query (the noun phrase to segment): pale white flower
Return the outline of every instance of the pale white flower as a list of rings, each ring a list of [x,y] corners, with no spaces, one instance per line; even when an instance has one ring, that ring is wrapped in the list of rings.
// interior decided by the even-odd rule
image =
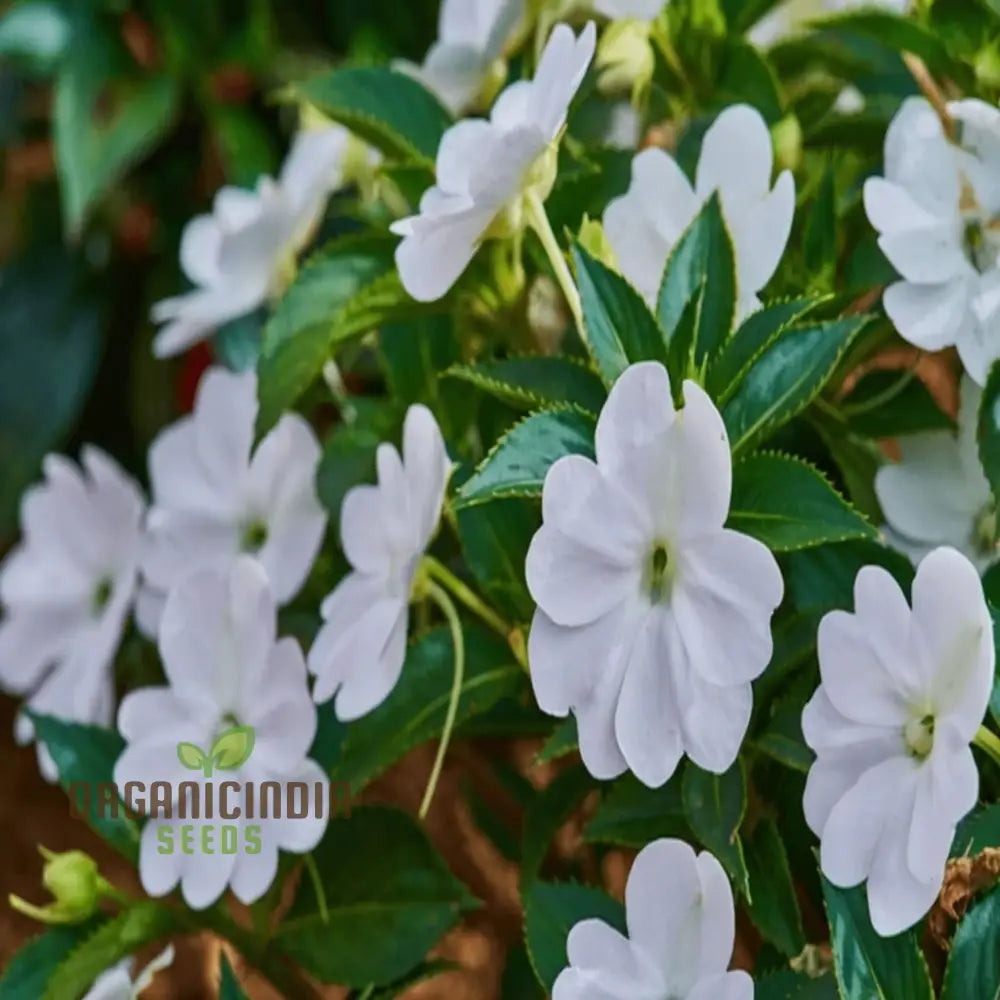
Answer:
[[[746,104],[725,108],[705,134],[693,188],[676,161],[663,150],[652,148],[640,152],[633,161],[631,186],[626,194],[611,201],[604,214],[604,228],[623,273],[651,305],[655,304],[668,255],[710,196],[717,190],[735,248],[739,299],[738,312],[741,319],[761,305],[757,295],[775,273],[790,235],[795,205],[794,179],[789,171],[783,171],[772,189],[773,149],[768,128],[758,111]]]
[[[531,677],[538,704],[551,715],[576,714],[582,759],[595,778],[612,778],[629,767],[644,784],[655,788],[667,781],[685,752],[701,768],[720,773],[734,762],[752,712],[751,680],[764,670],[773,652],[769,620],[782,598],[783,581],[774,557],[761,542],[724,527],[729,511],[732,473],[731,454],[723,420],[706,393],[692,381],[684,382],[684,409],[674,410],[667,371],[657,362],[630,366],[614,384],[596,427],[596,463],[580,455],[561,457],[546,474],[542,503],[543,524],[532,541],[525,564],[528,587],[538,605],[528,642]]]
[[[973,99],[951,102],[947,108],[957,127],[957,146],[947,138],[936,112],[924,98],[909,98],[892,121],[885,140],[885,178],[869,178],[863,191],[867,216],[879,234],[879,247],[903,278],[886,289],[883,300],[886,311],[903,339],[929,351],[955,345],[966,369],[974,380],[982,385],[991,363],[1000,353],[1000,109]]]
[[[135,594],[144,502],[137,486],[107,454],[90,445],[82,449],[82,468],[62,456],[48,455],[44,462],[45,482],[28,490],[21,501],[22,540],[0,564],[0,602],[4,612],[0,625],[0,684],[6,691],[26,697],[26,706],[38,712],[85,723],[108,725],[114,716],[113,662]],[[25,715],[19,717],[14,731],[20,743],[33,739],[33,727]],[[53,782],[57,776],[55,766],[45,749],[39,746],[39,761],[45,778]]]
[[[438,526],[451,466],[440,430],[430,411],[422,405],[410,406],[404,422],[402,455],[389,443],[380,444],[376,456],[378,486],[362,485],[349,490],[342,504],[340,530],[342,546],[352,568],[320,607],[324,622],[308,655],[309,671],[317,676],[312,696],[320,704],[336,693],[335,710],[340,720],[354,720],[375,708],[390,694],[400,675],[405,657],[409,603],[414,576],[423,555]]]
[[[294,597],[307,577],[322,542],[327,517],[316,496],[314,480],[321,452],[311,426],[297,414],[287,412],[254,449],[255,422],[257,414],[256,375],[252,372],[237,374],[213,367],[204,374],[198,388],[194,411],[161,432],[149,450],[152,503],[148,516],[142,558],[143,583],[137,610],[138,621],[145,632],[154,636],[167,589],[192,570],[226,563],[242,552],[255,556],[266,570],[277,601],[283,605]]]
[[[818,757],[809,771],[804,798],[805,820],[821,838],[821,870],[833,884],[847,888],[865,880],[873,928],[884,937],[898,933],[921,918],[937,898],[956,825],[978,800],[978,772],[969,746],[986,711],[994,675],[994,651],[991,618],[974,565],[955,550],[941,547],[928,554],[918,567],[912,590],[912,611],[894,578],[881,567],[867,566],[858,573],[854,588],[855,612],[832,611],[821,620],[817,639],[821,685],[802,713],[803,735]]]
[[[139,872],[146,893],[159,898],[180,884],[185,901],[196,910],[212,904],[228,886],[243,903],[262,897],[276,876],[279,849],[303,854],[319,842],[327,824],[328,794],[321,810],[311,793],[305,817],[262,817],[260,807],[249,817],[245,805],[248,783],[279,782],[285,803],[287,782],[300,782],[329,789],[326,774],[308,755],[317,728],[317,714],[309,693],[304,657],[294,638],[276,639],[276,606],[263,570],[255,560],[243,556],[226,568],[194,572],[169,592],[159,635],[159,649],[169,687],[145,687],[127,695],[119,708],[118,727],[127,744],[114,768],[114,780],[121,790],[130,782],[141,782],[148,797],[153,782],[168,782],[172,790],[173,816],[157,816],[145,800],[148,819],[141,834]],[[204,803],[204,784],[213,781],[221,797],[221,773],[212,778],[181,764],[178,744],[192,744],[208,755],[218,736],[236,726],[252,727],[254,739],[249,759],[224,771],[224,779],[237,784],[227,808],[239,814],[227,817],[220,797],[214,819],[180,817],[177,808],[182,796],[181,781],[196,785]],[[234,826],[232,853],[224,850],[220,827]],[[185,850],[184,826],[194,824],[194,833]],[[208,850],[205,846],[205,828],[213,828]]]
[[[401,61],[396,64],[397,68],[414,76],[433,92],[452,113],[456,114],[482,103],[489,103],[504,79],[506,71],[503,55],[508,42],[525,15],[525,0],[443,0],[439,12],[437,41],[430,48],[421,67]]]
[[[662,839],[648,844],[637,856],[628,877],[625,894],[627,937],[598,918],[578,922],[570,931],[567,942],[569,966],[561,972],[554,985],[551,1000],[753,1000],[754,982],[745,971],[726,972],[732,955],[735,936],[734,902],[728,879],[716,858],[708,852],[697,853],[682,840]]]
[[[884,466],[876,473],[875,489],[888,525],[888,539],[917,562],[932,549],[941,545],[949,545],[959,550],[983,570],[999,557],[995,501],[980,462],[976,437],[977,420],[982,391],[967,375],[962,381],[958,432],[937,431],[906,435],[898,439],[902,461]]]
[[[811,21],[827,15],[861,7],[882,8],[903,14],[910,8],[910,0],[786,0],[778,5],[754,25],[749,37],[758,45],[767,46],[799,31]]]
[[[138,1000],[141,994],[152,982],[155,975],[170,966],[174,959],[174,950],[172,945],[168,945],[163,951],[141,970],[133,982],[130,972],[133,960],[129,957],[101,974],[82,1000]]]
[[[642,134],[641,118],[638,113],[628,101],[616,101],[609,107],[603,132],[601,138],[602,144],[611,148],[625,150],[634,150],[638,147]]]
[[[418,301],[433,301],[444,295],[467,267],[482,240],[519,228],[522,201],[529,188],[545,200],[555,180],[556,141],[565,123],[568,107],[586,72],[595,49],[595,28],[590,22],[577,38],[566,24],[555,26],[532,80],[519,81],[507,87],[498,98],[488,119],[468,119],[458,122],[444,134],[436,156],[436,185],[423,193],[419,214],[394,222],[391,231],[404,237],[396,251],[396,261],[404,288]]]
[[[195,287],[192,291],[155,303],[152,313],[153,322],[165,324],[154,339],[154,352],[159,358],[175,355],[210,335],[217,327],[257,309],[284,287],[294,260],[322,215],[328,194],[342,183],[339,168],[349,150],[350,136],[345,129],[337,127],[302,131],[296,136],[277,180],[263,175],[254,190],[225,186],[216,193],[212,212],[192,219],[185,228],[180,247],[180,267]]]

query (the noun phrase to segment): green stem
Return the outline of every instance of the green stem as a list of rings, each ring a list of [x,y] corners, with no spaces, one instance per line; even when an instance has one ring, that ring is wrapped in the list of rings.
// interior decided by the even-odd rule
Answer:
[[[563,292],[582,338],[585,338],[581,300],[565,257],[552,229],[541,199],[535,190],[529,188],[524,197],[527,224],[534,230],[540,240],[552,267],[557,281]]]
[[[456,608],[448,594],[443,588],[433,581],[428,581],[427,593],[437,604],[448,621],[451,632],[454,650],[454,677],[446,717],[439,744],[437,754],[418,814],[421,820],[425,819],[430,807],[440,776],[455,722],[464,676],[465,657],[464,638],[460,619]]]
[[[999,767],[1000,765],[1000,738],[989,730],[984,726],[980,726],[972,742],[986,753]]]
[[[326,926],[329,922],[329,913],[325,893],[316,863],[313,854],[310,852],[305,855],[305,866],[309,874],[315,893],[320,913],[322,923]]]
[[[450,594],[491,628],[507,640],[513,628],[506,622],[469,587],[465,583],[434,557],[427,555],[423,558],[429,577],[446,587]]]

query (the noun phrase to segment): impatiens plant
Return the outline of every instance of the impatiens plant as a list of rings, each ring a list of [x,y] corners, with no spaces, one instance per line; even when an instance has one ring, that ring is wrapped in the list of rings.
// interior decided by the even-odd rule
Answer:
[[[36,743],[40,771],[136,876],[126,885],[100,857],[41,846],[40,890],[9,898],[19,915],[47,925],[0,975],[0,1000],[133,1000],[156,978],[171,984],[174,941],[208,931],[221,941],[218,996],[239,1000],[261,976],[287,1000],[455,997],[462,959],[448,932],[496,921],[503,959],[488,996],[512,1000],[977,1000],[1000,997],[1000,706],[994,621],[1000,616],[1000,6],[992,0],[885,2],[734,0],[444,0],[429,48],[266,62],[289,153],[283,163],[229,178],[174,234],[169,281],[149,290],[141,351],[151,384],[182,354],[187,413],[147,421],[144,461],[82,445],[79,464],[53,452],[20,503],[21,534],[0,563],[0,686],[18,699],[16,740]],[[520,907],[491,902],[444,846],[449,825],[475,836]],[[66,233],[78,238],[101,199],[65,175]],[[0,47],[13,45],[12,13],[0,20]]]

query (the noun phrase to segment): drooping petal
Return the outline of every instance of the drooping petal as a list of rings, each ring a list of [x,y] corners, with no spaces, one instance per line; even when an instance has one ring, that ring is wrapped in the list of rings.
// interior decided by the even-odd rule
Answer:
[[[447,479],[451,466],[440,429],[431,411],[420,403],[409,407],[404,421],[402,458],[410,496],[411,513],[415,520],[415,535],[418,546],[422,549],[429,543],[439,523]]]
[[[770,189],[773,158],[771,137],[764,119],[756,109],[746,104],[739,104],[728,107],[720,113],[705,135],[697,168],[695,188],[701,200],[706,200],[712,192],[717,190],[721,193],[724,205],[730,200],[734,203],[763,199]]]

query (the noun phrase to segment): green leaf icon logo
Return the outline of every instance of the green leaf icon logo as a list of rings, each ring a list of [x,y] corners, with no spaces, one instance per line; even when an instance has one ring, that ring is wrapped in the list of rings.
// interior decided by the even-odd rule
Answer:
[[[206,757],[202,750],[194,744],[189,742],[182,742],[177,745],[177,754],[179,762],[186,768],[192,770],[203,770],[206,762]]]
[[[253,726],[235,726],[221,733],[215,741],[210,752],[211,760],[217,770],[235,770],[248,760],[254,748],[255,735]]]

